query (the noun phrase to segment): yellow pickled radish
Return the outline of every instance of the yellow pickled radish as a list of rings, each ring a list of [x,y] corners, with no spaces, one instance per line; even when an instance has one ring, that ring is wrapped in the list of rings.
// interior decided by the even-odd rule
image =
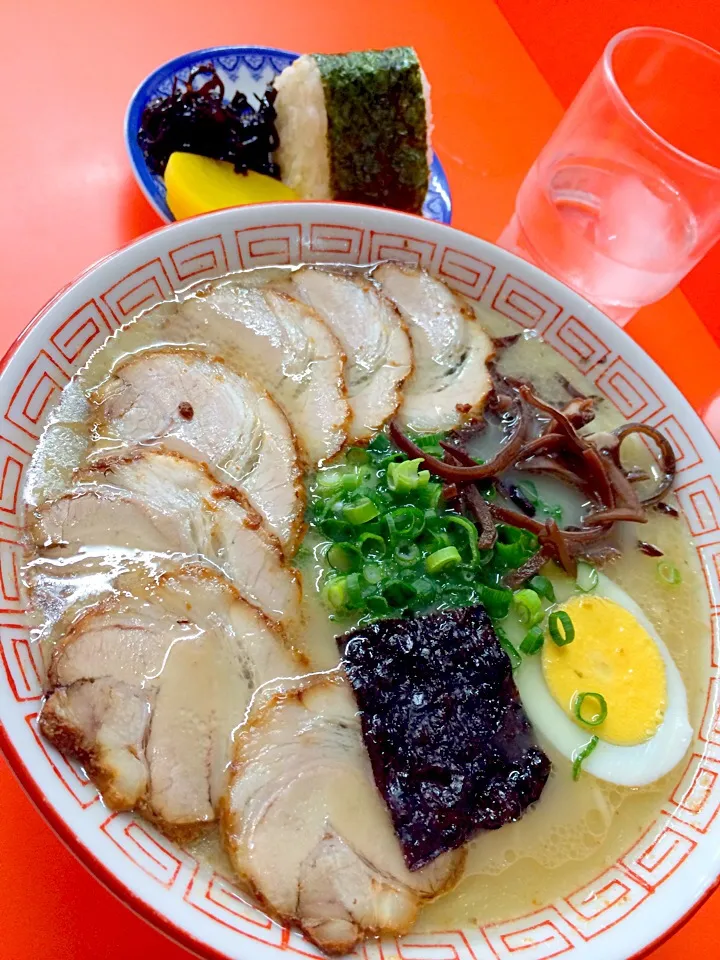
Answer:
[[[164,177],[168,205],[174,217],[179,220],[192,216],[232,206],[275,201],[298,200],[298,193],[274,178],[251,171],[246,174],[236,174],[231,163],[184,152],[175,152],[169,157]]]

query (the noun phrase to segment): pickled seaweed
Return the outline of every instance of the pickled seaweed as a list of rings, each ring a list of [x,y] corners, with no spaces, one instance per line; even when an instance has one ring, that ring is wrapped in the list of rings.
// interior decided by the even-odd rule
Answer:
[[[419,869],[441,854],[466,842],[479,830],[496,829],[521,817],[528,806],[539,798],[550,772],[550,762],[536,743],[512,678],[511,664],[499,642],[484,607],[479,606],[402,620],[383,620],[354,630],[337,641],[361,712],[362,728],[376,783],[387,804],[409,869]]]

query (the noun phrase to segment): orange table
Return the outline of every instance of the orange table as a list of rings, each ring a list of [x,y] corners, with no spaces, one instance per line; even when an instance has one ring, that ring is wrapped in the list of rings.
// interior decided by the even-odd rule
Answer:
[[[0,354],[44,302],[89,263],[159,223],[131,179],[122,141],[122,117],[131,90],[156,64],[189,49],[236,42],[274,45],[290,49],[332,51],[413,43],[432,82],[436,124],[434,140],[452,185],[456,226],[494,240],[508,218],[521,179],[608,38],[616,29],[649,21],[691,33],[720,48],[720,26],[714,0],[694,0],[687,12],[674,0],[528,0],[365,0],[363,6],[328,0],[213,5],[183,0],[125,0],[120,4],[83,0],[10,0],[4,4],[0,47],[5,83],[0,103],[2,214],[0,254],[4,277]],[[191,956],[138,919],[112,897],[64,849],[26,799],[4,762],[0,759],[0,960],[86,960],[124,960],[128,957],[182,960]],[[720,392],[720,251],[716,251],[665,301],[640,313],[627,328],[681,386],[695,407],[704,414]],[[720,892],[678,933],[653,954],[653,960],[673,960],[693,954],[718,957],[715,928],[720,920]]]

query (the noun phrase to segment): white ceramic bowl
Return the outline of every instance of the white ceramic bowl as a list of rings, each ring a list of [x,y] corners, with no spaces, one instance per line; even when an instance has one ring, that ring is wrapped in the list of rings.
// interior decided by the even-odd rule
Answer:
[[[707,692],[705,713],[690,759],[679,767],[660,816],[618,862],[567,897],[530,915],[483,927],[407,937],[397,944],[370,943],[357,952],[372,960],[391,955],[413,960],[537,960],[560,956],[582,960],[619,960],[637,955],[679,923],[716,883],[720,868],[720,690],[717,648],[720,607],[720,496],[712,477],[720,476],[720,452],[681,393],[632,340],[597,310],[555,280],[491,244],[421,218],[354,205],[297,203],[265,205],[226,210],[161,228],[99,262],[53,299],[14,344],[0,368],[0,478],[0,587],[2,593],[0,697],[1,743],[10,763],[41,812],[91,871],[135,910],[202,957],[268,960],[280,950],[312,958],[320,954],[297,933],[276,925],[221,877],[211,874],[141,820],[107,810],[79,768],[70,764],[39,738],[35,721],[41,702],[41,665],[29,641],[18,574],[20,560],[18,504],[23,475],[48,413],[71,376],[120,324],[193,282],[251,266],[308,262],[362,263],[384,258],[401,258],[424,266],[483,307],[534,329],[590,379],[624,416],[663,427],[672,440],[679,458],[677,490],[703,566],[713,618],[714,642],[698,648]]]

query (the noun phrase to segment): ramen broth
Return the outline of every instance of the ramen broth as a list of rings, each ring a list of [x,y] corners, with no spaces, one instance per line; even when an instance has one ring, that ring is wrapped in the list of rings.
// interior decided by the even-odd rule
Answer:
[[[570,763],[538,736],[539,742],[553,762],[553,771],[540,800],[518,822],[479,835],[470,843],[466,870],[458,887],[422,909],[415,929],[431,932],[496,921],[530,911],[587,884],[626,851],[659,815],[661,806],[679,776],[680,767],[645,788],[622,788],[587,775],[573,782]],[[702,699],[701,685],[709,636],[708,613],[699,564],[685,521],[650,509],[646,525],[623,524],[621,556],[605,564],[602,571],[640,605],[667,645],[679,669],[687,692],[691,724],[698,729]],[[162,328],[163,310],[173,310],[172,301],[113,336],[66,388],[39,445],[26,485],[26,505],[33,506],[68,489],[72,472],[99,438],[90,436],[86,423],[89,407],[84,394],[102,383],[120,360],[144,349],[168,343]],[[149,562],[158,571],[173,564],[170,556],[144,555],[137,551],[92,548],[76,559],[63,561],[34,560],[26,568],[26,580],[33,585],[36,606],[35,641],[42,645],[45,657],[65,625],[90,604],[111,593],[115,576]],[[314,670],[323,671],[337,666],[336,636],[352,627],[352,620],[333,621],[318,597],[323,541],[311,533],[294,561],[302,573],[306,621],[301,644]],[[534,388],[551,403],[567,401],[563,377],[589,395],[595,388],[579,376],[572,366],[530,331],[502,351],[498,365],[502,372],[518,376],[531,369]],[[215,828],[186,847],[192,856],[236,882]],[[565,485],[543,478],[536,481],[542,496],[562,505],[567,522],[577,522],[583,498]],[[669,589],[656,575],[657,559],[644,555],[637,547],[637,536],[657,546],[682,573],[682,583]],[[517,333],[517,327],[497,315],[475,311],[493,337]],[[605,400],[599,400],[593,429],[611,429],[623,421]],[[228,338],[209,330],[207,339],[231,367],[234,349]],[[283,272],[283,268],[264,268],[244,275],[248,283],[260,283]],[[649,452],[638,443],[632,455],[651,464]],[[182,343],[206,347],[198,333]],[[549,572],[561,586],[563,575],[556,569]]]

